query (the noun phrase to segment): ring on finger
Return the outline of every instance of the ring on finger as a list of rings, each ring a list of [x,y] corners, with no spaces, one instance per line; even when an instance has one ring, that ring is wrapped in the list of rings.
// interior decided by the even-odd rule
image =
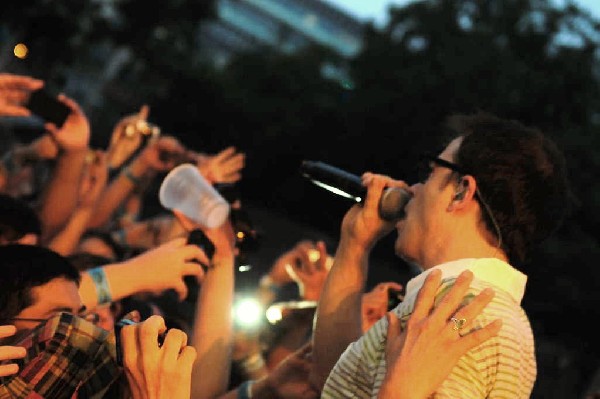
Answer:
[[[454,323],[453,330],[458,331],[459,331],[463,328],[466,323],[467,320],[464,318],[458,318],[452,317],[450,320]]]

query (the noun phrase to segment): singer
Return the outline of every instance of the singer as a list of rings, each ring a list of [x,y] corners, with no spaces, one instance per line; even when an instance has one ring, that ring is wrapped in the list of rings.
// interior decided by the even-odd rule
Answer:
[[[424,181],[408,183],[377,174],[364,173],[361,180],[366,189],[366,198],[348,210],[343,219],[337,251],[317,308],[313,342],[311,382],[322,391],[322,398],[427,398],[431,395],[478,399],[490,397],[530,398],[537,373],[533,332],[527,315],[521,305],[527,279],[525,268],[531,249],[556,229],[565,215],[569,190],[564,158],[555,144],[538,129],[485,113],[449,116],[446,127],[455,135],[440,154],[428,157],[430,172]],[[394,246],[397,255],[421,268],[422,272],[407,283],[404,301],[361,337],[360,300],[369,270],[369,253],[376,243],[394,230],[398,233]],[[462,308],[447,314],[436,325],[427,315],[412,313],[417,295],[427,276],[434,270],[441,273],[442,283],[438,290],[435,305],[442,309],[440,302],[450,286],[471,281],[469,292],[462,301],[484,297],[491,301],[478,316]],[[400,187],[412,194],[404,208],[405,216],[392,222],[379,216],[379,205],[385,187]]]

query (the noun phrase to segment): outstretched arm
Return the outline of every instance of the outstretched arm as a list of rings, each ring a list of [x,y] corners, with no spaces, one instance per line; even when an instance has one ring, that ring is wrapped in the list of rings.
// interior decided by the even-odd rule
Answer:
[[[379,217],[378,205],[385,186],[404,184],[381,175],[366,173],[361,178],[368,190],[364,204],[356,204],[346,214],[342,222],[340,240],[331,269],[329,273],[317,307],[313,337],[313,350],[314,368],[311,374],[311,381],[315,387],[322,388],[330,372],[341,355],[348,345],[356,340],[362,335],[361,304],[368,271],[368,258],[371,250],[378,240],[391,232],[394,226],[393,222],[387,222]]]
[[[201,285],[196,305],[191,341],[198,354],[192,373],[192,399],[214,398],[226,392],[229,380],[233,342],[233,323],[231,311],[233,306],[234,286],[235,240],[233,228],[229,220],[219,227],[210,229],[197,225],[175,209],[174,214],[186,230],[190,231],[200,227],[215,247],[215,251],[210,262]]]

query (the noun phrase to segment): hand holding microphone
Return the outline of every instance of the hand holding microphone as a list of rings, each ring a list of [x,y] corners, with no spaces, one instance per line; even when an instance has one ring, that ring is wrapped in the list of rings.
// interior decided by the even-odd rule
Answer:
[[[320,161],[304,160],[301,165],[301,172],[303,176],[309,179],[315,184],[325,189],[334,193],[361,203],[366,195],[367,189],[363,185],[360,177],[336,167]],[[391,187],[386,189],[381,198],[379,205],[379,216],[383,219],[389,221],[394,221],[404,218],[404,207],[413,195],[410,192],[402,188],[396,187]]]

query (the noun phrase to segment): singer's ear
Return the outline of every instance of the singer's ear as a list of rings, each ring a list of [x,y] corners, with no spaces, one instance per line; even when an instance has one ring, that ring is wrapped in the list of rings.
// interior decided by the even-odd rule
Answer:
[[[457,185],[456,190],[449,205],[448,210],[452,210],[459,209],[465,206],[467,202],[475,196],[476,190],[476,181],[472,176],[468,175],[463,175],[460,179]]]

